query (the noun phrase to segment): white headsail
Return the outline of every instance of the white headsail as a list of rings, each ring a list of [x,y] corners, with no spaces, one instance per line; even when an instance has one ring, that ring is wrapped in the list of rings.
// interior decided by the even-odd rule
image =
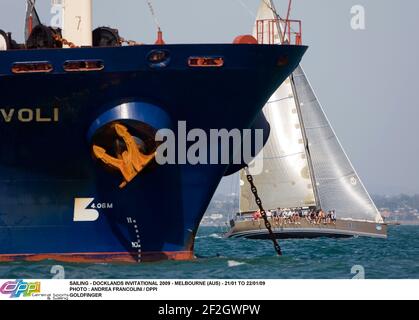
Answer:
[[[382,218],[342,147],[301,67],[298,67],[294,73],[273,95],[265,107],[263,111],[271,127],[271,134],[264,151],[264,172],[260,175],[254,177],[260,195],[266,209],[316,206],[325,210],[336,210],[338,219],[348,219],[379,222],[383,222]],[[242,182],[240,204],[241,212],[249,212],[257,209],[253,196],[247,184]],[[258,13],[257,20],[276,19],[272,0],[263,0]],[[274,29],[275,43],[280,44],[283,25],[279,22]],[[264,44],[272,35],[266,34],[269,30],[263,33]],[[247,181],[243,171],[240,180]],[[254,35],[261,39],[255,27]]]
[[[383,219],[346,154],[335,133],[308,80],[301,67],[298,67],[292,76],[299,102],[302,117],[308,142],[309,154],[312,165],[315,180],[321,207],[326,210],[336,210],[338,218],[343,219],[363,220],[383,223]]]

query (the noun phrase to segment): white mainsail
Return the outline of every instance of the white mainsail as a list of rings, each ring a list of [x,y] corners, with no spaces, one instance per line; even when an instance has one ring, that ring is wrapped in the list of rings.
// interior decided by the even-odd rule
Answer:
[[[315,94],[301,67],[298,67],[291,77],[275,92],[264,109],[265,116],[271,126],[271,134],[264,150],[264,169],[263,173],[254,177],[256,186],[266,209],[314,206],[320,207],[325,211],[336,210],[337,218],[379,222],[384,222],[380,214],[342,147]],[[243,171],[240,176],[242,181],[240,203],[241,212],[249,212],[258,210]],[[263,0],[258,13],[257,20],[275,19],[274,9],[272,1]],[[282,27],[279,23],[274,31],[279,42]]]
[[[308,160],[306,154],[303,134],[293,92],[291,80],[287,79],[283,85],[276,90],[263,110],[265,116],[271,127],[270,137],[264,149],[264,172],[254,178],[259,194],[263,195],[264,206],[271,209],[279,207],[293,208],[297,207],[316,206],[316,202],[310,173]],[[247,183],[241,189],[240,212],[248,212],[258,210]],[[257,21],[277,19],[272,9],[273,5],[263,1],[259,9],[257,17]],[[274,37],[277,44],[281,44],[280,37],[280,24],[274,24]],[[264,28],[263,42],[267,43],[269,28]],[[241,172],[241,180],[246,181],[244,172]],[[256,36],[256,26],[253,34]],[[261,34],[258,39],[262,41]]]

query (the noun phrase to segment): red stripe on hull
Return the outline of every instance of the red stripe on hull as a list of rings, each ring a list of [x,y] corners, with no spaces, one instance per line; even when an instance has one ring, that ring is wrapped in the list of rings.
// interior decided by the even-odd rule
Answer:
[[[82,253],[60,254],[26,254],[4,255],[0,255],[0,262],[12,262],[21,261],[38,262],[46,260],[54,260],[59,262],[74,263],[139,263],[139,258],[138,253],[127,253]],[[145,252],[141,253],[140,262],[152,262],[166,260],[173,260],[180,261],[193,260],[195,257],[193,251],[182,251],[180,252]]]

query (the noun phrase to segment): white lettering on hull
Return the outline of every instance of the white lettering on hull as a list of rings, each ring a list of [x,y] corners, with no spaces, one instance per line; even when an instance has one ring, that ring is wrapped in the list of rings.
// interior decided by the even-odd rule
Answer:
[[[40,108],[31,109],[29,108],[24,108],[18,109],[12,108],[6,109],[8,108],[0,108],[0,122],[11,123],[17,121],[24,123],[38,122],[39,123],[54,123],[59,122],[59,108],[54,108],[48,112]]]

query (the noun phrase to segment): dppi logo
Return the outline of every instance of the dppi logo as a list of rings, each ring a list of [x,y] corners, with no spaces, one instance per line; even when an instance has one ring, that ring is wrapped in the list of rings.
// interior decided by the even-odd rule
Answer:
[[[9,281],[3,284],[0,288],[0,293],[6,295],[10,295],[10,298],[18,298],[22,295],[24,297],[30,297],[34,294],[36,293],[40,293],[41,286],[41,282],[25,282],[22,280],[18,280],[16,281]]]

